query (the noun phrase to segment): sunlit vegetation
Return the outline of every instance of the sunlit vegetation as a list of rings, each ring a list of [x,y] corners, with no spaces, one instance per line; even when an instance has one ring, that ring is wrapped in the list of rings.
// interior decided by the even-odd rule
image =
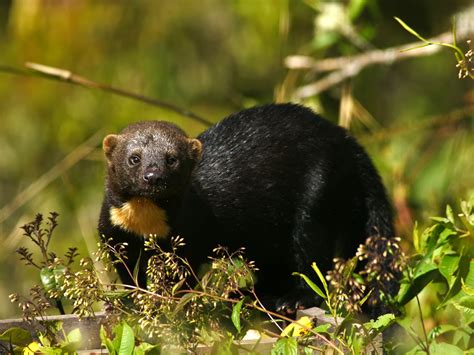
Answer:
[[[418,220],[421,228],[429,225],[429,216],[444,214],[446,203],[455,206],[474,194],[474,89],[469,74],[458,79],[459,63],[449,48],[439,48],[423,54],[424,47],[401,53],[401,48],[418,40],[393,18],[398,17],[424,39],[442,38],[443,43],[453,43],[453,18],[455,14],[456,44],[464,56],[467,73],[472,73],[472,61],[473,10],[469,0],[458,0],[449,2],[352,0],[338,2],[318,0],[239,1],[225,2],[217,0],[195,1],[43,1],[9,0],[0,4],[0,209],[0,316],[15,316],[19,311],[7,301],[12,292],[27,294],[32,283],[38,283],[39,276],[20,266],[15,250],[25,245],[20,228],[38,212],[59,211],[62,218],[51,247],[63,256],[73,246],[83,255],[92,255],[97,241],[96,222],[103,190],[104,162],[99,146],[103,136],[137,120],[160,119],[174,121],[193,136],[205,129],[206,125],[188,116],[105,92],[31,75],[18,75],[7,68],[23,69],[26,61],[68,70],[95,81],[164,101],[193,112],[213,122],[240,108],[273,101],[296,101],[312,107],[329,119],[348,128],[367,149],[379,169],[394,204],[401,246],[409,256],[431,247],[447,255],[458,255],[460,264],[468,254],[456,249],[445,250],[426,234],[424,242],[411,240],[413,227]],[[450,321],[451,314],[438,308],[437,287],[427,287],[420,295],[419,308],[414,300],[406,307],[413,320],[422,312],[426,332]],[[445,275],[436,254],[424,261],[446,279],[448,292],[458,280],[456,272]],[[422,337],[413,341],[422,351],[429,347],[421,329],[415,330]],[[427,275],[415,267],[408,271],[404,281]],[[459,329],[439,328],[441,338],[450,336]],[[449,215],[440,223],[456,232]],[[383,57],[393,48],[393,57]]]

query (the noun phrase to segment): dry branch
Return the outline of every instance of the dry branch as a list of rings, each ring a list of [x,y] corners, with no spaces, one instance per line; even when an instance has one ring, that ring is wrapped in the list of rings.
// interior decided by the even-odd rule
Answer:
[[[290,69],[297,70],[310,70],[314,72],[331,72],[324,77],[310,84],[298,88],[295,93],[295,97],[299,99],[316,95],[342,82],[347,79],[356,75],[367,66],[378,64],[384,64],[389,65],[397,61],[415,57],[428,56],[440,51],[443,47],[436,45],[431,45],[413,50],[407,51],[407,49],[420,47],[424,42],[414,42],[409,44],[383,49],[372,50],[363,53],[351,56],[331,58],[318,60],[308,56],[290,56],[285,59],[285,66]],[[432,42],[441,42],[448,43],[452,41],[453,35],[451,32],[446,32],[428,40]],[[457,38],[458,42],[463,41],[470,38],[474,31],[472,26],[457,32]]]
[[[0,72],[8,73],[10,74],[27,76],[38,75],[47,79],[65,82],[93,89],[97,89],[121,96],[129,98],[149,104],[154,106],[163,108],[177,113],[183,116],[191,118],[207,126],[213,123],[210,121],[188,110],[183,109],[175,105],[159,100],[125,90],[105,84],[93,81],[82,76],[76,74],[68,70],[57,68],[35,63],[26,63],[25,67],[30,70],[26,70],[9,66],[0,65]]]

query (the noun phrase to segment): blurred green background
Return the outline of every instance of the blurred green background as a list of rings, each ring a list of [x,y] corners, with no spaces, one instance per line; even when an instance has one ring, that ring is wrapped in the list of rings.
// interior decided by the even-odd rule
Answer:
[[[67,0],[1,0],[0,5],[0,65],[22,67],[25,62],[34,62],[70,70],[93,80],[169,102],[215,122],[232,112],[252,105],[276,101],[299,101],[312,107],[329,119],[349,127],[371,154],[382,175],[397,212],[399,234],[409,239],[414,220],[427,223],[427,217],[442,212],[446,203],[456,204],[474,192],[474,92],[472,79],[458,79],[456,61],[448,49],[433,55],[367,67],[358,75],[317,95],[302,99],[297,97],[297,88],[326,75],[309,70],[297,71],[285,69],[285,57],[292,55],[306,55],[318,59],[350,55],[416,41],[392,18],[397,15],[426,38],[451,30],[451,16],[457,13],[466,27],[474,23],[472,0],[435,1],[429,0],[378,1],[374,0],[321,1],[315,0],[203,0],[117,1]],[[207,128],[204,124],[169,111],[100,91],[30,76],[21,76],[0,72],[0,251],[0,317],[19,315],[7,298],[13,292],[26,293],[31,284],[40,282],[38,273],[20,262],[15,250],[26,242],[18,227],[34,219],[36,212],[58,211],[60,224],[53,237],[52,248],[61,256],[71,246],[77,246],[83,256],[94,250],[97,239],[96,221],[103,193],[104,163],[100,146],[101,137],[137,120],[156,119],[174,121],[193,136]],[[69,168],[60,161],[72,152],[82,153],[78,147],[95,134],[92,151]],[[21,193],[33,185],[30,195]],[[466,41],[459,44],[467,52]]]

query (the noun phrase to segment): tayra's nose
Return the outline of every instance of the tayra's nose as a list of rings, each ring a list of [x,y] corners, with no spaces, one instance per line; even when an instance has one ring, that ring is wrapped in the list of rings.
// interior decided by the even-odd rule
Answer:
[[[158,170],[156,169],[150,169],[146,171],[145,172],[143,176],[144,181],[151,185],[155,184],[161,180],[161,178]]]

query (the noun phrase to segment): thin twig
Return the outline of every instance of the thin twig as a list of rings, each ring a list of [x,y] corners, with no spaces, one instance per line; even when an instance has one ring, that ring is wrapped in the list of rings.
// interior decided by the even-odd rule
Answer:
[[[0,65],[0,72],[2,72],[16,75],[29,76],[37,75],[50,80],[55,80],[94,89],[98,89],[104,91],[120,96],[143,102],[150,105],[163,108],[177,113],[183,116],[191,118],[207,126],[212,124],[212,122],[188,110],[183,109],[173,104],[118,88],[107,84],[97,82],[76,74],[68,70],[44,65],[42,64],[32,63],[26,62],[25,67],[29,70],[26,70],[10,66]]]
[[[297,89],[294,96],[297,98],[304,98],[316,95],[340,83],[346,79],[356,75],[367,66],[378,64],[391,64],[397,61],[414,57],[428,56],[440,51],[443,47],[442,46],[430,45],[414,50],[407,51],[407,49],[413,48],[422,45],[424,42],[415,42],[407,44],[384,49],[371,50],[363,53],[351,56],[331,58],[319,60],[306,56],[288,56],[285,61],[285,66],[290,69],[297,70],[310,70],[314,72],[331,72],[324,77],[310,84],[301,87]],[[452,40],[452,32],[445,32],[428,40],[431,42],[448,42]],[[457,33],[457,42],[467,39],[472,33],[472,29],[468,28]]]
[[[0,223],[2,223],[19,208],[31,199],[58,177],[77,163],[93,151],[102,138],[103,134],[102,131],[98,131],[92,136],[65,157],[48,171],[21,192],[15,196],[16,197],[0,209]]]
[[[263,309],[265,309],[266,314],[269,316],[270,320],[280,331],[281,332],[283,332],[283,329],[274,318],[270,313],[266,312],[267,311],[266,308],[260,300],[254,290],[251,290],[252,295],[255,299],[260,307]]]

